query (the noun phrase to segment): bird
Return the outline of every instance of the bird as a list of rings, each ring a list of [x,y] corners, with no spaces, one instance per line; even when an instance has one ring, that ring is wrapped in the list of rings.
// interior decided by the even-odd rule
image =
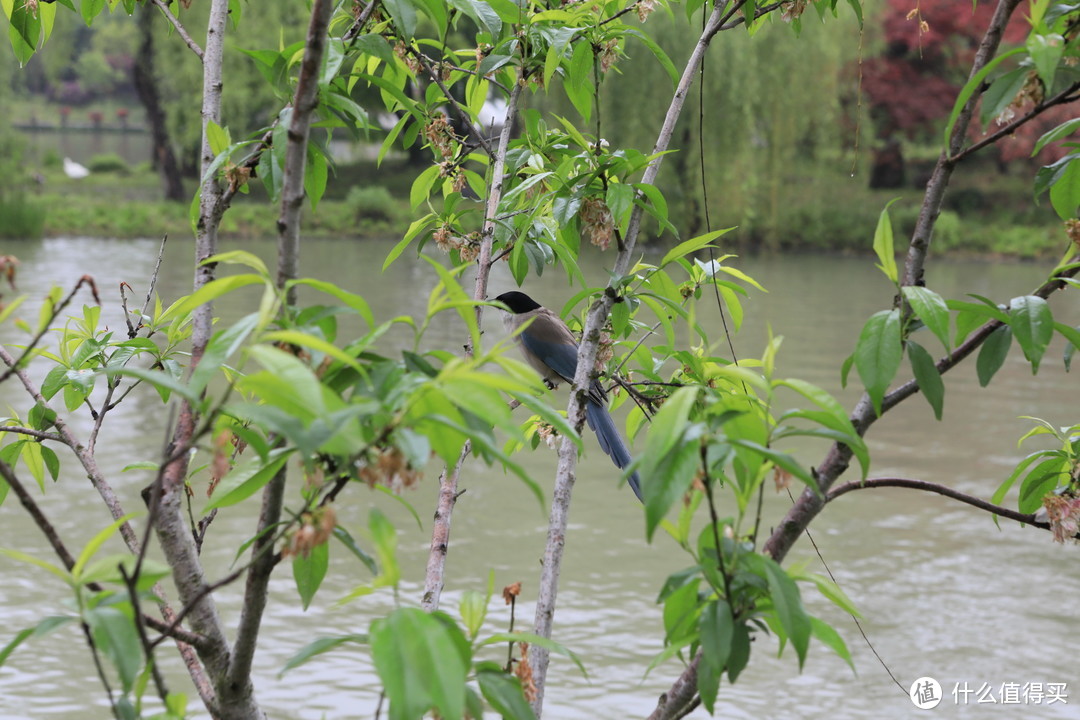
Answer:
[[[76,179],[81,179],[89,176],[90,170],[84,166],[76,162],[68,157],[63,158],[63,168],[65,173],[69,178]]]
[[[529,323],[515,338],[527,362],[539,373],[549,387],[554,388],[561,380],[572,384],[577,365],[578,346],[573,334],[559,316],[541,305],[523,292],[511,291],[498,295],[495,300],[505,305],[509,312],[504,311],[504,324],[508,332],[516,332],[525,322]],[[625,469],[633,460],[608,411],[605,392],[597,380],[593,380],[586,397],[586,420],[598,439],[601,448],[620,469]],[[639,500],[643,502],[638,473],[634,471],[628,476],[628,483]]]

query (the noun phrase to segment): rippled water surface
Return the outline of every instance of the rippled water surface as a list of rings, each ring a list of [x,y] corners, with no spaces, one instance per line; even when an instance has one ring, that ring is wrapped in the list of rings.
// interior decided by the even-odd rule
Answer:
[[[949,696],[936,712],[959,717],[1080,717],[1080,675],[1076,660],[1080,549],[1051,544],[1049,534],[1004,523],[998,530],[988,516],[937,496],[902,490],[868,490],[849,494],[830,506],[812,526],[813,537],[841,585],[862,611],[864,628],[881,658],[905,687],[923,674],[938,678]],[[590,674],[585,679],[568,660],[553,660],[545,717],[574,719],[644,717],[681,668],[672,660],[644,675],[664,635],[656,595],[666,576],[689,563],[660,533],[652,546],[644,542],[641,509],[594,444],[588,444],[575,493],[555,627],[556,639],[579,654]],[[916,396],[871,429],[872,474],[917,477],[988,498],[1027,449],[1017,449],[1016,440],[1029,426],[1019,415],[1036,415],[1059,425],[1077,422],[1080,379],[1063,371],[1060,339],[1056,339],[1035,378],[1016,349],[989,389],[980,389],[970,363],[948,375],[945,420],[937,423],[925,402]],[[776,257],[739,259],[738,265],[770,289],[747,302],[746,331],[734,339],[740,356],[760,355],[768,327],[784,338],[778,372],[821,384],[851,405],[857,393],[840,389],[839,370],[867,316],[891,302],[892,292],[867,258]],[[284,719],[371,718],[378,700],[371,665],[364,653],[342,649],[278,678],[284,660],[317,636],[366,631],[369,621],[394,605],[388,590],[338,608],[334,602],[370,576],[337,547],[330,574],[308,612],[301,611],[286,567],[275,580],[256,665],[258,694],[270,717]],[[807,588],[808,609],[834,623],[852,650],[858,675],[824,647],[814,643],[802,675],[791,651],[777,660],[774,642],[761,638],[737,687],[721,687],[718,716],[736,718],[902,718],[916,712],[868,648],[852,621]],[[524,600],[534,596],[546,532],[546,514],[518,479],[471,464],[454,518],[444,607],[453,612],[462,590],[483,588],[492,570],[497,588],[521,580]],[[0,718],[6,720],[70,720],[108,716],[107,708],[79,631],[70,626],[21,647],[0,670]],[[22,316],[36,318],[35,304],[52,282],[68,286],[85,273],[94,276],[106,307],[102,314],[113,329],[123,328],[117,288],[125,280],[141,295],[157,258],[157,241],[54,240],[0,245],[0,252],[20,257],[19,290],[31,294]],[[390,244],[305,240],[303,273],[339,283],[367,297],[378,316],[422,315],[432,278],[429,267],[406,256],[381,275],[377,273]],[[147,474],[121,468],[159,454],[167,416],[156,396],[135,394],[111,416],[99,446],[99,461],[128,508],[137,509]],[[404,574],[400,602],[418,604],[436,491],[431,471],[422,487],[406,496],[421,517],[422,529],[396,501],[360,488],[344,493],[338,519],[356,534],[376,504],[398,525]],[[0,646],[45,616],[68,612],[64,585],[39,569],[0,558]],[[1038,285],[1041,267],[967,262],[938,264],[928,272],[928,285],[948,297],[974,291],[1003,302]],[[79,547],[110,519],[73,464],[65,459],[63,476],[40,501],[69,547]],[[956,683],[1069,682],[1069,705],[954,706],[950,692]],[[228,573],[235,549],[252,531],[257,502],[250,500],[214,521],[205,556],[212,578]],[[0,545],[49,558],[39,532],[11,496],[0,510]],[[168,302],[190,287],[190,245],[178,242],[168,247],[159,291]],[[573,292],[558,273],[550,272],[527,288],[538,300],[558,309]],[[160,654],[170,685],[196,697],[178,659],[166,650]],[[528,469],[549,488],[555,454],[539,451],[523,458]],[[1055,315],[1073,325],[1080,321],[1077,293],[1054,298]],[[219,607],[230,624],[237,620],[240,586],[219,593]],[[434,327],[431,344],[460,345],[460,329],[449,323]],[[809,543],[803,538],[789,560],[823,570]],[[27,405],[13,381],[0,386],[0,401],[17,409]],[[509,612],[499,599],[491,605],[488,628],[505,630]],[[770,493],[764,515],[775,524],[791,501]],[[250,242],[241,246],[273,262],[273,242]],[[819,463],[824,447],[806,444],[799,454],[809,464]],[[532,624],[532,601],[518,605],[518,627]],[[491,294],[513,286],[501,268]],[[238,300],[222,312],[235,317],[246,310]],[[719,317],[701,318],[719,339]],[[488,338],[501,337],[499,322],[487,323]],[[600,257],[589,279],[604,282]],[[926,337],[924,347],[940,353],[936,339]],[[17,342],[12,327],[3,328],[7,342]]]

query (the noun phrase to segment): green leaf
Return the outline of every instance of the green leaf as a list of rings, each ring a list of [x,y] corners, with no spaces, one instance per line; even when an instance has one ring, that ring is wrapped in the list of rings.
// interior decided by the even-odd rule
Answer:
[[[86,566],[80,577],[80,583],[86,585],[93,583],[111,583],[124,586],[126,582],[120,569],[127,573],[128,577],[133,577],[138,558],[130,554],[113,554],[93,561]],[[142,561],[136,587],[141,592],[150,590],[156,582],[171,575],[171,569],[167,564],[147,558]]]
[[[337,539],[359,559],[374,575],[378,575],[378,567],[374,558],[373,558],[359,546],[349,532],[343,527],[339,525],[335,525],[332,532],[333,536]]]
[[[116,668],[124,693],[130,692],[142,662],[143,654],[137,631],[131,619],[117,608],[109,606],[100,606],[84,612],[84,618],[92,631],[95,642]]]
[[[815,638],[831,649],[842,659],[849,665],[854,672],[855,667],[849,651],[843,639],[834,628],[816,617],[810,616],[809,619],[812,633]]]
[[[746,623],[740,623],[735,626],[727,667],[729,681],[733,684],[748,662],[750,654],[750,636]]]
[[[933,359],[925,349],[910,339],[907,346],[908,355],[913,373],[921,391],[933,409],[936,419],[940,421],[942,417],[945,387],[940,374]]]
[[[0,651],[0,667],[2,667],[8,658],[20,644],[29,639],[46,635],[61,626],[76,619],[74,616],[50,616],[39,622],[35,627],[23,629],[5,646]]]
[[[740,437],[729,437],[728,441],[731,445],[749,450],[765,458],[797,478],[816,492],[819,492],[816,480],[810,472],[800,464],[789,454],[770,448]]]
[[[646,529],[649,540],[669,509],[681,497],[693,479],[693,471],[697,464],[697,440],[685,438],[690,410],[697,399],[699,389],[689,386],[678,389],[664,404],[650,425],[645,449],[639,471],[646,510]]]
[[[241,288],[254,284],[265,284],[268,280],[263,276],[252,274],[238,274],[217,279],[210,282],[191,295],[179,300],[167,309],[161,319],[169,319],[182,318],[202,305]]]
[[[515,632],[511,633],[500,633],[490,636],[480,643],[480,646],[485,646],[510,642],[525,642],[545,649],[552,653],[558,654],[572,660],[578,668],[584,677],[588,678],[588,674],[584,665],[578,655],[556,641],[529,632]]]
[[[26,7],[27,2],[20,2],[17,6],[13,7],[9,15],[9,38],[14,52],[21,66],[26,64],[38,48],[41,37],[41,21],[39,15]]]
[[[1045,34],[1031,33],[1027,39],[1026,47],[1035,66],[1044,87],[1048,89],[1053,88],[1055,75],[1061,58],[1066,46],[1066,42],[1060,34]]]
[[[1007,324],[994,329],[983,343],[976,361],[976,368],[980,386],[986,387],[994,376],[1003,365],[1005,361],[1012,342],[1013,331]]]
[[[279,679],[287,672],[306,663],[315,657],[347,643],[368,644],[368,636],[364,634],[351,634],[342,636],[319,638],[306,646],[289,658],[278,674]]]
[[[477,671],[477,679],[481,692],[492,708],[505,719],[514,720],[534,720],[535,716],[523,692],[520,681],[517,677],[495,669],[488,670]]]
[[[635,28],[627,26],[624,31],[629,35],[632,35],[642,41],[653,54],[667,73],[672,83],[672,91],[677,88],[680,78],[680,73],[663,49],[647,33],[640,31]]]
[[[993,495],[991,499],[992,503],[1000,505],[1004,498],[1015,482],[1031,464],[1040,459],[1054,454],[1054,451],[1038,451],[1030,454],[1020,461],[1006,480],[1002,482]]]
[[[916,286],[904,286],[902,290],[905,297],[916,314],[923,322],[941,341],[948,352],[951,348],[949,337],[949,311],[945,301],[941,296],[928,288]]]
[[[264,487],[283,467],[295,448],[279,448],[271,451],[266,461],[258,456],[251,457],[238,464],[220,480],[203,512],[236,504],[246,499]]]
[[[410,205],[414,210],[429,197],[432,188],[438,179],[440,170],[440,166],[436,165],[432,165],[419,174],[412,184],[410,191]]]
[[[1080,349],[1080,327],[1073,328],[1059,322],[1055,322],[1054,326],[1058,331],[1068,342],[1063,353],[1064,357],[1064,363],[1066,371],[1070,371],[1072,358],[1075,352]]]
[[[398,30],[401,37],[408,38],[412,38],[415,33],[417,18],[415,7],[407,0],[385,0],[384,6]]]
[[[1024,48],[1014,48],[994,58],[970,78],[958,94],[944,132],[944,138],[943,145],[948,153],[949,145],[955,124],[961,111],[975,92],[982,87],[986,77],[1002,62],[1009,57],[1024,52]]]
[[[393,720],[415,720],[431,710],[446,718],[459,718],[463,716],[465,700],[465,682],[469,666],[468,642],[452,622],[442,622],[436,616],[415,608],[400,608],[387,617],[373,622],[369,634],[373,660],[390,704],[389,717]]]
[[[735,228],[731,227],[714,231],[692,238],[681,243],[667,252],[658,266],[662,268],[670,263],[691,253],[709,246],[712,241],[734,229]]]
[[[717,599],[708,603],[702,613],[700,621],[701,633],[702,662],[699,667],[698,689],[703,703],[710,714],[714,713],[714,707],[720,679],[727,662],[731,649],[734,633],[734,621],[730,607],[724,599]]]
[[[1047,145],[1070,135],[1080,128],[1080,117],[1068,120],[1042,135],[1035,144],[1032,151],[1032,158],[1036,155]]]
[[[1021,296],[1010,301],[1009,322],[1018,343],[1032,366],[1033,375],[1037,372],[1040,361],[1053,335],[1054,322],[1048,303],[1038,296]]]
[[[854,355],[857,371],[871,399],[876,413],[880,416],[882,401],[885,393],[896,374],[902,358],[902,353],[899,310],[881,311],[872,316],[864,326],[856,346]]]
[[[797,585],[777,563],[764,555],[753,556],[761,571],[756,573],[764,576],[768,584],[769,594],[776,616],[796,651],[801,669],[805,660],[811,630],[809,616],[805,613]]]
[[[488,597],[481,593],[467,589],[462,595],[459,605],[459,611],[464,625],[470,637],[474,639],[479,632],[486,616]]]
[[[336,346],[320,338],[310,334],[294,330],[279,330],[265,334],[262,339],[266,341],[286,343],[310,349],[328,356],[362,373],[363,369],[355,359]]]
[[[207,138],[209,142],[212,154],[216,156],[225,151],[231,144],[231,139],[228,132],[212,120],[208,120],[206,128]]]
[[[71,570],[71,575],[74,579],[79,580],[83,570],[91,558],[101,547],[118,529],[130,519],[139,515],[141,513],[129,513],[116,520],[95,535],[84,547]]]
[[[1069,461],[1060,457],[1051,457],[1035,466],[1028,474],[1021,485],[1019,493],[1018,506],[1019,511],[1023,513],[1034,513],[1043,504],[1043,498],[1068,480],[1070,465]]]
[[[71,576],[66,570],[50,563],[20,551],[0,548],[0,554],[15,560],[37,566],[49,572],[66,583],[71,584]]]
[[[897,267],[895,260],[894,240],[892,227],[888,209],[896,200],[896,198],[887,204],[880,214],[873,241],[873,248],[879,260],[878,268],[895,284],[899,284]]]
[[[326,575],[328,567],[329,549],[328,543],[324,542],[314,546],[306,556],[302,553],[295,555],[292,562],[293,577],[305,611],[309,608],[310,603]]]
[[[323,153],[313,145],[309,145],[309,153],[308,164],[304,177],[304,188],[311,201],[312,212],[315,212],[327,186],[328,174],[328,166],[327,159]]]
[[[1080,161],[1074,161],[1068,163],[1055,181],[1050,187],[1049,194],[1052,206],[1062,220],[1068,220],[1077,214],[1077,209],[1080,204]]]

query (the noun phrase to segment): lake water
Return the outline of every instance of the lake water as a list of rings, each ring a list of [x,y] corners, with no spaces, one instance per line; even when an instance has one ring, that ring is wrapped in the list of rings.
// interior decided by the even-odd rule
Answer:
[[[947,696],[937,711],[948,717],[1080,718],[1080,682],[1075,647],[1080,589],[1077,547],[1054,545],[1048,533],[1003,522],[999,530],[988,515],[934,495],[904,490],[868,490],[843,496],[812,524],[813,537],[842,587],[862,611],[864,628],[880,656],[905,687],[922,675],[939,679]],[[573,719],[643,717],[682,668],[673,659],[642,678],[663,640],[662,620],[654,598],[667,575],[688,565],[690,560],[660,534],[651,546],[644,541],[642,509],[590,439],[574,495],[554,637],[579,654],[590,674],[587,679],[562,657],[553,659],[544,717]],[[1036,447],[1017,448],[1016,441],[1030,426],[1018,416],[1035,415],[1060,426],[1077,422],[1080,370],[1063,372],[1061,338],[1056,338],[1035,378],[1016,347],[989,389],[979,389],[972,362],[947,375],[945,420],[937,423],[924,399],[915,396],[872,428],[872,474],[923,478],[988,498],[1020,457]],[[740,357],[760,356],[769,328],[784,338],[777,373],[818,383],[851,405],[859,393],[840,389],[839,370],[867,316],[891,304],[892,290],[867,257],[773,256],[735,262],[771,291],[751,296],[744,331],[734,339]],[[289,719],[373,717],[378,697],[371,664],[363,652],[337,651],[277,679],[285,660],[317,636],[366,631],[370,620],[394,606],[388,590],[336,609],[334,602],[370,575],[335,546],[330,574],[307,613],[301,611],[287,567],[275,579],[256,664],[258,695],[269,717]],[[814,643],[802,674],[791,651],[778,660],[772,639],[758,638],[750,665],[735,687],[721,687],[717,716],[737,718],[905,718],[914,708],[876,660],[850,619],[806,587],[807,608],[836,625],[854,655],[857,675],[827,649]],[[483,588],[491,570],[497,589],[516,580],[524,583],[517,627],[530,626],[548,517],[520,481],[471,463],[455,514],[443,608],[454,613],[462,590]],[[72,720],[109,715],[85,645],[74,626],[20,647],[0,671],[0,717],[4,720]],[[0,252],[20,258],[19,289],[32,297],[20,314],[32,320],[40,298],[53,282],[69,286],[85,272],[95,276],[112,328],[123,328],[117,286],[124,280],[142,294],[157,257],[158,242],[66,238],[0,245]],[[391,244],[340,240],[305,240],[302,274],[330,280],[367,297],[377,315],[422,314],[434,274],[408,253],[383,274],[377,272]],[[142,508],[137,493],[149,481],[146,473],[119,471],[130,462],[158,457],[167,415],[153,393],[132,397],[110,418],[99,445],[99,462],[130,511]],[[419,489],[406,495],[424,523],[422,530],[397,502],[361,487],[349,488],[338,501],[340,522],[357,535],[373,505],[385,510],[398,527],[403,578],[401,603],[418,605],[436,492],[434,466]],[[43,571],[0,558],[0,646],[45,616],[67,611],[66,586]],[[973,291],[1004,302],[1039,285],[1042,266],[939,261],[927,272],[928,285],[949,298]],[[79,548],[110,518],[72,462],[64,456],[64,475],[40,501],[69,547]],[[203,553],[211,579],[227,573],[235,548],[249,536],[258,505],[254,499],[218,516]],[[1068,704],[987,705],[972,694],[965,705],[954,704],[953,688],[990,686],[998,700],[1003,683],[1068,683]],[[13,496],[0,509],[0,545],[55,560]],[[168,301],[190,289],[190,242],[170,241],[158,292]],[[529,294],[557,309],[574,291],[556,270],[528,282]],[[166,645],[159,655],[171,686],[196,697],[177,658]],[[539,450],[522,460],[549,490],[557,457]],[[1058,320],[1080,323],[1080,303],[1076,292],[1052,299]],[[242,585],[218,593],[219,609],[235,624]],[[820,561],[803,538],[788,560],[821,572]],[[765,523],[776,523],[790,503],[787,496],[767,493]],[[459,347],[460,330],[450,322],[435,328],[431,343]],[[494,599],[486,631],[505,631],[509,618],[501,599]],[[11,381],[0,387],[0,403],[25,408],[25,398]],[[239,244],[273,264],[274,244],[268,241]],[[825,446],[806,445],[798,451],[807,464],[818,464]],[[590,257],[590,281],[602,284],[604,256]],[[514,286],[505,269],[499,268],[491,295]],[[488,338],[502,337],[501,323],[486,319]],[[720,338],[718,317],[706,314],[701,320]],[[19,342],[13,327],[3,327],[5,342]],[[927,337],[923,346],[940,354],[938,342]],[[225,306],[226,316],[245,310]]]

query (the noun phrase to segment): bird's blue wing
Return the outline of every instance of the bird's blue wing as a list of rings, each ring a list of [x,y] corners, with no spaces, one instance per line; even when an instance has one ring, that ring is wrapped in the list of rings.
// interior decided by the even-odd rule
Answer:
[[[525,329],[520,336],[523,346],[567,382],[572,382],[576,370],[578,349],[575,344],[562,343],[546,341],[538,338],[536,334],[530,332],[531,327]]]

